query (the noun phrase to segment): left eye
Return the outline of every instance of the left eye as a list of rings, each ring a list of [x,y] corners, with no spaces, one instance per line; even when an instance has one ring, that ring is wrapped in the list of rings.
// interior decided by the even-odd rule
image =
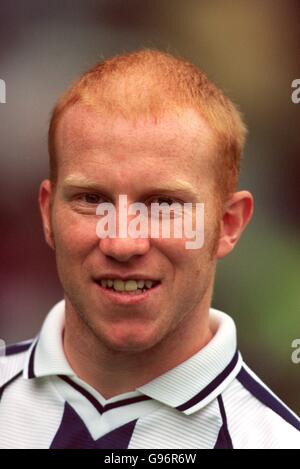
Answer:
[[[81,199],[85,202],[89,204],[99,204],[101,200],[101,197],[99,195],[90,193],[84,193],[86,194],[82,194]]]
[[[173,199],[166,197],[156,197],[152,199],[151,199],[150,203],[158,203],[159,205],[163,203],[166,204],[171,205],[172,203],[176,203],[177,201]]]

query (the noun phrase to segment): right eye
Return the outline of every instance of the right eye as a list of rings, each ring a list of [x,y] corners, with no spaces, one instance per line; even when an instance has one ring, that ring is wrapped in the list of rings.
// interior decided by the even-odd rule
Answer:
[[[88,204],[97,205],[103,202],[103,198],[100,195],[92,193],[84,193],[79,196],[78,196],[77,200],[79,200],[83,202]]]

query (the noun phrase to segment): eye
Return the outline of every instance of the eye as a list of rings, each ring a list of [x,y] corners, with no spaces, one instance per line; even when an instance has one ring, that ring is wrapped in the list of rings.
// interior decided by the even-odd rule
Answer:
[[[100,195],[91,193],[85,193],[80,195],[79,199],[84,202],[90,204],[100,204],[103,199]]]
[[[151,217],[161,220],[165,218],[169,218],[174,219],[182,216],[183,202],[177,199],[174,199],[170,197],[164,196],[158,196],[152,198],[149,202],[149,210],[152,204],[157,203],[158,205],[158,212],[150,210],[151,212]],[[173,203],[175,206],[171,207]]]
[[[164,204],[172,205],[174,203],[180,203],[180,202],[174,199],[167,197],[155,197],[151,199],[150,203],[158,203],[159,205]]]

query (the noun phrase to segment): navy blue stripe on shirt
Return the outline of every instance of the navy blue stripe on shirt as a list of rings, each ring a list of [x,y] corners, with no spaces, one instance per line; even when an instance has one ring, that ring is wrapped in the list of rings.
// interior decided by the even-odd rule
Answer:
[[[5,383],[0,387],[0,400],[1,400],[3,393],[7,386],[17,379],[17,378],[21,376],[23,372],[23,370],[22,370],[19,372],[11,378]]]
[[[97,440],[94,440],[86,426],[80,417],[70,405],[66,401],[64,409],[64,412],[60,426],[51,444],[50,449],[127,449],[133,433],[137,420],[134,420],[108,433]]]
[[[35,352],[37,345],[38,341],[36,341],[36,342],[32,350],[31,350],[28,367],[28,378],[30,379],[35,378],[34,369],[34,362]]]
[[[227,420],[225,409],[222,397],[221,395],[217,396],[221,416],[222,418],[222,426],[219,432],[217,440],[214,449],[233,449],[233,446],[230,434],[228,429]]]
[[[271,409],[281,417],[287,422],[300,431],[300,420],[289,411],[286,407],[252,376],[248,372],[245,368],[242,368],[237,377],[238,381],[254,396],[261,402],[265,405]]]
[[[238,361],[239,354],[237,350],[231,361],[227,366],[214,380],[195,396],[185,403],[177,407],[176,406],[177,410],[184,411],[193,406],[197,404],[204,399],[220,385],[234,369]]]
[[[5,349],[5,356],[10,356],[16,354],[21,353],[27,350],[28,350],[32,343],[32,341],[29,341],[31,342],[12,344],[13,345],[8,345]]]
[[[143,395],[121,400],[119,401],[102,406],[100,402],[89,392],[84,388],[72,380],[68,377],[63,375],[59,375],[59,377],[88,399],[91,403],[97,410],[101,414],[111,409],[127,405],[143,401],[150,400],[151,398]]]

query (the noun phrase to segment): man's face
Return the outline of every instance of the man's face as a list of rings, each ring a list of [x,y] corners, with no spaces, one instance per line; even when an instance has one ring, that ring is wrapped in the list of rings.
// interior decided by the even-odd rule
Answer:
[[[94,112],[77,105],[67,110],[62,118],[57,131],[58,178],[56,187],[52,194],[51,227],[56,253],[58,272],[65,292],[67,309],[71,307],[99,340],[112,350],[136,351],[149,349],[171,334],[181,329],[183,337],[198,333],[194,325],[200,328],[209,304],[215,266],[214,251],[219,224],[213,191],[212,157],[215,151],[213,134],[203,120],[192,110],[184,110],[180,116],[170,113],[158,121],[140,120],[135,123],[107,116],[101,117]],[[109,238],[100,240],[96,233],[96,225],[100,218],[95,213],[98,203],[109,202],[115,204],[118,215],[118,196],[126,193],[128,203],[143,202],[149,206],[151,202],[200,202],[205,204],[205,230],[203,247],[195,250],[186,249],[186,238],[153,238],[133,239]],[[113,294],[101,286],[101,279],[125,277],[132,279],[152,279],[159,282],[158,286],[138,296],[121,293]]]

